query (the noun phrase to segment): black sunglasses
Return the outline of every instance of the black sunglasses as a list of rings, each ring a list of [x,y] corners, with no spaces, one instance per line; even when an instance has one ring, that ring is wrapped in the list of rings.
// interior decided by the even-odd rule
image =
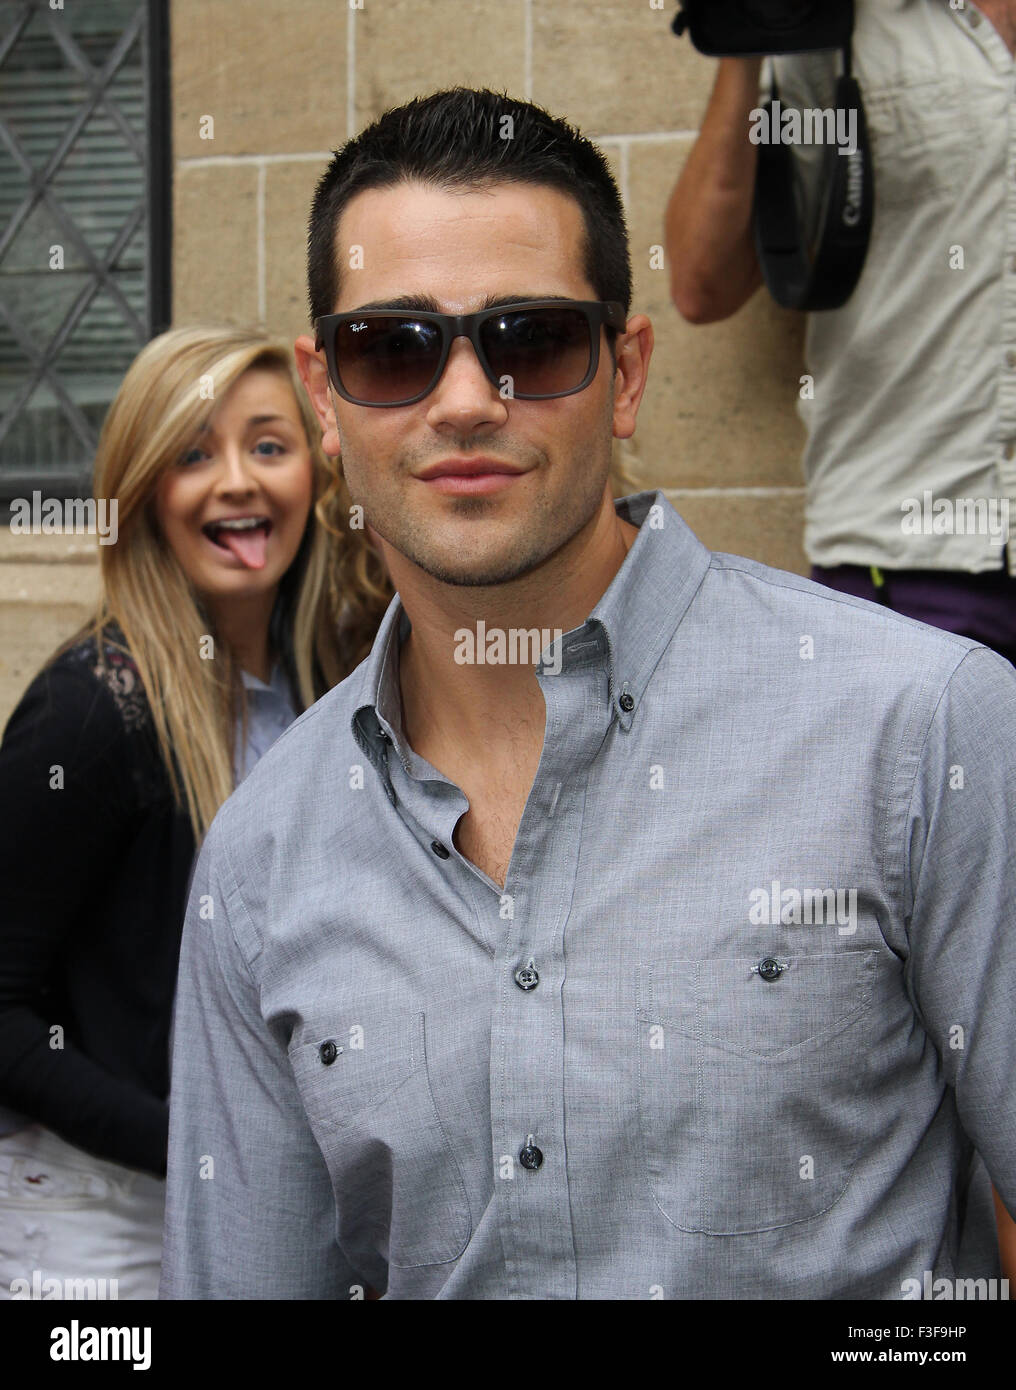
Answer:
[[[317,350],[324,348],[330,379],[338,394],[350,403],[366,406],[401,406],[416,403],[434,389],[445,367],[454,338],[468,337],[487,377],[504,396],[525,400],[547,400],[576,393],[589,385],[597,372],[601,325],[623,332],[627,322],[621,303],[565,300],[536,300],[496,307],[465,315],[449,315],[426,311],[385,309],[325,315],[316,320]]]

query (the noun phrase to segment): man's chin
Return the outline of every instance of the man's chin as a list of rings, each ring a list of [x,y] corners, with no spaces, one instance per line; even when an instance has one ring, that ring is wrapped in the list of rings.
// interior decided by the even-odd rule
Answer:
[[[470,588],[496,587],[513,582],[531,572],[541,562],[528,560],[521,562],[517,555],[508,559],[465,564],[458,557],[414,559],[414,563],[433,579],[453,587]]]

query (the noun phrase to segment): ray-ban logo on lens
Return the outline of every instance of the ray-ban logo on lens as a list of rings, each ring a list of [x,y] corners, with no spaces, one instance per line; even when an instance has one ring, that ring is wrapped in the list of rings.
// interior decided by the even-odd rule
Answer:
[[[549,675],[559,675],[562,665],[562,643],[563,631],[559,629],[502,629],[494,627],[488,628],[483,620],[479,620],[475,629],[461,628],[454,632],[455,647],[454,659],[457,664],[504,664],[536,666],[542,662],[542,673]]]

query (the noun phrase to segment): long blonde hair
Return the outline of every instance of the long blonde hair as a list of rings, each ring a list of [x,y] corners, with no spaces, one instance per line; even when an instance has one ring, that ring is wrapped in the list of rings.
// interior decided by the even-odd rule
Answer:
[[[352,670],[366,654],[392,592],[384,567],[362,532],[349,527],[349,496],[339,468],[326,460],[319,446],[319,428],[302,389],[289,348],[259,331],[225,327],[183,327],[154,338],[133,361],[105,418],[94,465],[95,499],[117,500],[118,543],[100,547],[101,598],[94,616],[60,650],[93,636],[101,656],[112,625],[118,627],[143,682],[163,759],[176,802],[187,810],[197,843],[234,787],[233,742],[237,719],[245,730],[245,704],[238,666],[226,643],[214,641],[214,659],[206,659],[215,628],[155,520],[154,494],[161,476],[181,457],[232,385],[251,367],[275,369],[292,384],[310,446],[315,476],[314,503],[297,556],[280,582],[270,634],[297,701],[305,709]]]

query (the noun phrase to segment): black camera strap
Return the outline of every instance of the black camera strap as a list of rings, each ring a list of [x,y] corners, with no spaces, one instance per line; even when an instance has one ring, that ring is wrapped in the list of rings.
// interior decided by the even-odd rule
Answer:
[[[861,91],[851,72],[850,44],[843,49],[844,71],[836,83],[833,112],[843,112],[849,129],[856,130],[856,149],[843,154],[837,141],[826,142],[821,179],[821,199],[815,236],[809,240],[806,230],[807,220],[798,199],[793,146],[782,142],[773,124],[779,111],[779,93],[774,70],[769,100],[763,104],[770,140],[760,143],[753,212],[755,246],[764,280],[774,300],[784,307],[802,310],[839,309],[850,297],[862,272],[870,238],[874,206],[874,192],[871,156]]]
[[[845,69],[836,84],[833,110],[808,115],[813,124],[822,116],[824,153],[818,214],[814,223],[798,196],[795,153],[782,137],[778,88],[774,69],[770,97],[762,106],[767,137],[760,142],[753,211],[754,242],[765,283],[776,303],[799,310],[839,309],[849,299],[862,272],[871,232],[874,204],[874,180],[865,114],[860,89],[851,72],[851,46],[855,15],[852,0],[683,0],[671,27],[678,36],[687,31],[697,50],[710,57],[842,51]],[[832,132],[825,129],[826,116],[836,122],[841,111],[850,131],[856,131],[856,149],[840,154],[837,123]]]

